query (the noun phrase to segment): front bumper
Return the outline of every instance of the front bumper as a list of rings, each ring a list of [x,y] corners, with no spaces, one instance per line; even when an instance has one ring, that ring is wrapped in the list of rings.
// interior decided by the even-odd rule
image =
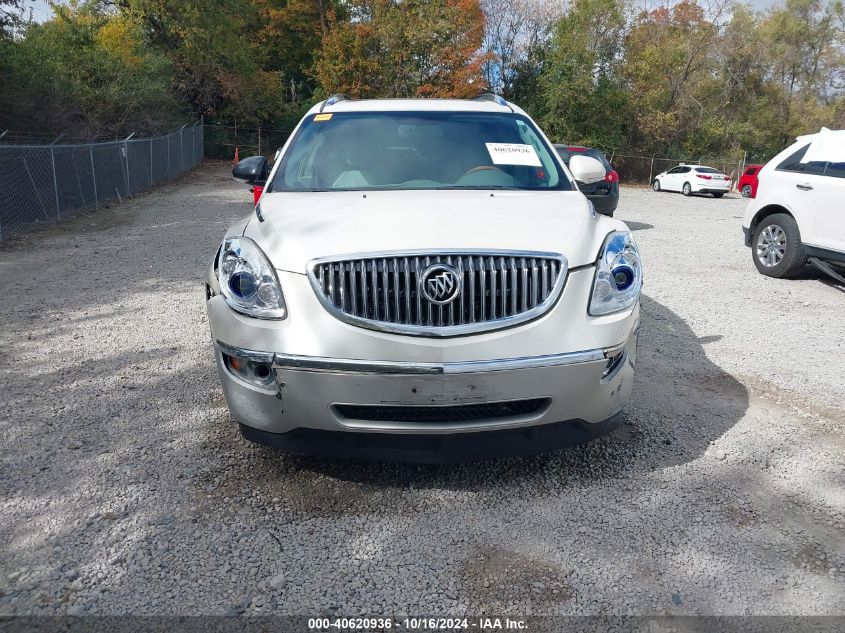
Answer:
[[[270,433],[244,425],[240,426],[243,437],[252,442],[282,449],[292,453],[339,458],[383,461],[388,460],[423,463],[457,463],[483,459],[531,454],[583,443],[614,430],[625,420],[621,412],[599,423],[587,423],[582,420],[572,420],[535,426],[485,432],[481,442],[478,434],[434,435],[332,432],[310,429],[298,429],[282,434]]]
[[[533,443],[543,450],[584,440],[614,427],[631,393],[635,360],[639,306],[621,314],[587,318],[585,301],[592,283],[593,268],[572,272],[558,304],[539,319],[510,329],[448,339],[425,339],[372,331],[342,323],[320,307],[304,276],[282,273],[290,317],[274,322],[248,318],[233,312],[219,295],[207,301],[220,381],[233,418],[242,425],[243,434],[254,441],[286,447],[293,452],[340,454],[346,456],[379,455],[433,461],[476,457],[480,449],[493,448],[500,438],[506,450],[491,453],[530,452]],[[262,365],[269,375],[265,385],[255,385],[232,371],[227,356]],[[438,409],[446,415],[415,417],[415,412]],[[477,410],[504,405],[487,418]],[[515,405],[528,401],[541,403],[529,410]],[[388,452],[386,444],[398,444],[399,453]]]
[[[535,452],[583,442],[614,428],[621,422],[621,411],[631,393],[636,352],[636,331],[626,343],[615,348],[537,357],[439,364],[419,364],[302,357],[239,350],[218,342],[216,351],[218,370],[230,411],[247,439],[301,453],[363,458],[399,459],[414,461],[450,461]],[[409,412],[428,410],[461,411],[503,402],[540,402],[533,411],[463,420],[464,414],[434,422],[409,419]],[[275,375],[271,388],[255,388],[232,373],[224,361],[224,354],[270,365]],[[379,416],[349,417],[348,411],[379,411]]]

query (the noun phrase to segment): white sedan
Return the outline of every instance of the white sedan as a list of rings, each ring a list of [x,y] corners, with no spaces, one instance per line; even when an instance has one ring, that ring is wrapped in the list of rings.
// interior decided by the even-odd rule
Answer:
[[[686,196],[690,196],[695,193],[711,193],[713,197],[720,198],[730,190],[731,182],[730,177],[711,167],[700,165],[690,165],[682,164],[674,168],[659,174],[653,179],[652,186],[655,191],[670,191],[681,192]]]

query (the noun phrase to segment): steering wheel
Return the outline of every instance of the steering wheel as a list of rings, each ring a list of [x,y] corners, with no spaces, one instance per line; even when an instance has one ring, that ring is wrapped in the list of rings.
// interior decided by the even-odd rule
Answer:
[[[471,174],[482,171],[492,170],[499,171],[506,174],[506,172],[498,167],[493,165],[480,165],[469,169],[461,177],[461,179]]]

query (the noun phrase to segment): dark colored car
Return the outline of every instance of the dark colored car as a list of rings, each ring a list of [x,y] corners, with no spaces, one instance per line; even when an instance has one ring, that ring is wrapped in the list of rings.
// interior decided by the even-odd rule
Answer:
[[[743,197],[755,199],[758,185],[758,174],[763,165],[755,164],[747,166],[744,171],[738,182],[737,187]]]
[[[619,177],[604,154],[599,150],[585,147],[554,144],[554,147],[564,162],[568,166],[570,158],[574,155],[585,155],[600,161],[605,166],[606,174],[604,181],[587,184],[578,182],[578,187],[592,203],[598,213],[612,217],[618,204],[619,196]]]

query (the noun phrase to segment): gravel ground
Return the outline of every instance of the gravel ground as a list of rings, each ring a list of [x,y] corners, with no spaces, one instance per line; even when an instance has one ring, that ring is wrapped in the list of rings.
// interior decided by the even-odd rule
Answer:
[[[740,237],[743,203],[624,188],[618,215],[635,229],[647,267],[636,391],[623,429],[591,444],[540,456],[447,467],[351,463],[289,456],[242,441],[227,411],[213,366],[201,279],[204,266],[230,222],[249,212],[249,193],[226,177],[227,166],[212,163],[165,188],[63,225],[0,245],[0,350],[0,424],[3,440],[0,480],[0,615],[17,614],[455,613],[536,614],[845,614],[845,348],[845,293],[811,274],[789,282],[759,276]]]

